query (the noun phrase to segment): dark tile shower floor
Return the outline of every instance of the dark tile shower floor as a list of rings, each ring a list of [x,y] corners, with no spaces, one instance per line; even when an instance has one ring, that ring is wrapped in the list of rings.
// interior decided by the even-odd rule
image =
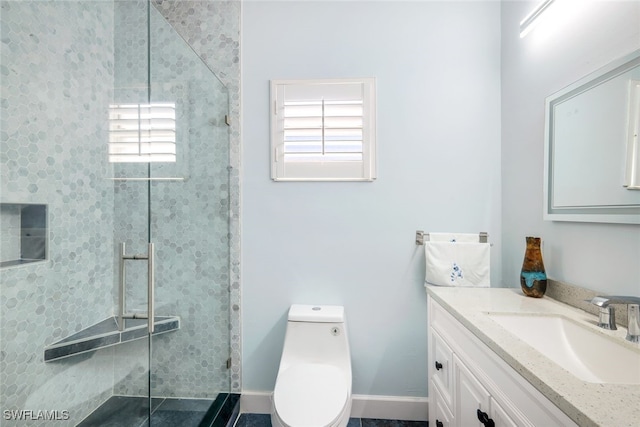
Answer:
[[[167,398],[152,398],[151,427],[198,427],[204,425],[226,425],[226,422],[215,422],[216,416],[228,412],[227,406],[235,406],[236,399],[231,398],[229,394],[221,394],[215,399],[189,399]],[[80,423],[77,427],[147,427],[149,418],[148,413],[149,403],[148,399],[143,397],[113,396]]]
[[[428,422],[424,421],[408,421],[392,420],[351,418],[348,423],[347,427],[428,427]],[[260,414],[241,414],[234,427],[272,427],[270,419],[270,415]]]

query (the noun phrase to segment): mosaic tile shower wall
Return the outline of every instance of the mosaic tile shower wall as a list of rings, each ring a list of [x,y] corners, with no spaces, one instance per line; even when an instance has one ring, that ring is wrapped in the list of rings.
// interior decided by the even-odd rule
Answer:
[[[0,187],[1,203],[47,203],[50,233],[48,261],[0,270],[0,338],[3,342],[0,357],[0,409],[49,409],[68,410],[74,424],[113,393],[139,392],[140,373],[145,370],[146,349],[142,342],[43,364],[43,347],[113,314],[116,306],[115,282],[117,243],[123,240],[131,243],[130,252],[145,253],[135,246],[145,229],[147,203],[134,183],[109,179],[124,172],[104,161],[107,132],[107,105],[116,98],[140,101],[147,90],[126,85],[140,81],[131,67],[115,67],[123,59],[115,45],[124,32],[120,25],[136,24],[121,20],[122,5],[136,1],[1,1],[2,55],[0,59],[1,95]],[[151,208],[159,207],[151,225],[152,240],[157,241],[157,313],[176,314],[183,317],[183,330],[154,339],[154,395],[203,397],[229,388],[229,371],[224,370],[229,344],[232,350],[231,391],[240,391],[239,188],[239,37],[240,1],[167,2],[157,0],[154,5],[228,87],[228,95],[210,95],[191,105],[191,93],[212,92],[207,70],[170,35],[175,31],[164,23],[157,42],[164,53],[156,60],[172,73],[155,76],[162,84],[153,92],[179,93],[184,115],[186,106],[194,134],[184,135],[190,142],[182,155],[186,156],[188,178],[183,182],[153,182]],[[224,126],[220,119],[225,101],[230,108],[231,128]],[[230,133],[231,146],[198,144],[217,140]],[[135,306],[137,287],[131,286],[131,303]],[[197,76],[186,83],[182,73],[187,71]],[[154,173],[168,174],[160,168]]]
[[[1,203],[44,203],[48,206],[49,238],[49,260],[1,269],[0,326],[2,345],[0,356],[0,407],[4,410],[38,409],[67,410],[72,421],[77,421],[113,392],[112,350],[108,350],[54,363],[43,363],[44,347],[112,314],[113,291],[113,186],[110,167],[103,160],[106,135],[106,108],[112,96],[113,76],[113,5],[109,2],[81,2],[1,1],[1,48],[0,66],[2,82],[0,113]],[[3,419],[3,425],[11,424]]]

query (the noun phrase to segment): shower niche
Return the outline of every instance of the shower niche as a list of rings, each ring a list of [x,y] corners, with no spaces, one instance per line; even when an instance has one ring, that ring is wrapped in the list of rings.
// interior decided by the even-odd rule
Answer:
[[[0,254],[0,268],[22,265],[47,260],[47,238],[48,234],[47,219],[47,205],[43,204],[0,203],[0,231],[2,250]]]

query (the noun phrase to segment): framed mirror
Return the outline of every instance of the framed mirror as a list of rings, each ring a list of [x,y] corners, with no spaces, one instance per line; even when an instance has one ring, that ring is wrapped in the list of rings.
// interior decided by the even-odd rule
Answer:
[[[545,125],[544,220],[640,224],[640,150],[638,136],[640,125],[640,50],[636,50],[546,98]]]

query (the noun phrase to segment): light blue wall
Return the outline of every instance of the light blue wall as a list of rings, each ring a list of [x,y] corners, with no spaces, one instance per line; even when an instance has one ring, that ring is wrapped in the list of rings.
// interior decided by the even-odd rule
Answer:
[[[516,281],[522,264],[522,251],[525,235],[541,236],[544,244],[545,267],[550,278],[606,293],[640,295],[640,226],[634,225],[557,222],[542,221],[543,203],[544,102],[546,97],[610,62],[640,48],[640,1],[582,1],[574,5],[570,14],[561,16],[551,32],[537,28],[525,38],[519,39],[518,22],[535,7],[536,1],[524,2],[504,2],[502,8],[502,121],[503,277],[506,284]]]
[[[242,104],[243,108],[242,209],[243,390],[268,391],[273,389],[284,336],[287,309],[291,303],[342,304],[346,307],[352,352],[355,394],[426,396],[426,298],[423,287],[424,271],[423,249],[414,245],[415,230],[473,232],[488,231],[493,240],[492,281],[501,286],[500,241],[500,2],[247,2],[243,3],[242,42]],[[373,183],[273,183],[269,177],[269,79],[360,77],[377,78],[378,114],[378,180]]]

